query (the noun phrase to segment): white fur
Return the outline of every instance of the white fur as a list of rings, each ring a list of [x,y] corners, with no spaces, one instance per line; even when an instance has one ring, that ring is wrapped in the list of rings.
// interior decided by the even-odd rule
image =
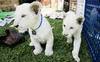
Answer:
[[[25,3],[16,7],[15,16],[15,20],[13,25],[12,26],[20,25],[18,27],[18,31],[21,33],[23,33],[28,30],[30,37],[31,41],[29,45],[32,46],[36,47],[35,48],[33,52],[36,56],[37,55],[41,53],[42,52],[42,48],[40,44],[41,43],[46,43],[45,55],[50,56],[53,54],[53,39],[54,41],[53,36],[52,29],[49,23],[46,18],[45,19],[42,15],[42,23],[40,27],[38,28],[39,25],[40,25],[41,21],[41,13],[40,12],[41,8],[41,4],[38,2],[36,1],[30,4],[28,3]],[[33,5],[39,5],[39,9],[38,14],[35,14],[35,12],[31,10],[31,6]],[[36,31],[36,35],[33,35],[32,32],[34,30]],[[22,18],[21,16],[24,15],[22,14],[26,15],[26,16]],[[35,30],[37,28],[39,29]]]
[[[81,43],[81,35],[82,27],[82,23],[80,24],[77,23],[77,18],[81,16],[76,15],[73,11],[70,11],[66,13],[65,16],[64,20],[63,21],[63,33],[62,31],[63,35],[65,35],[66,38],[67,36],[67,42],[70,43],[72,42],[72,35],[74,37],[74,41],[72,54],[74,59],[78,62],[80,62],[80,58],[78,56]],[[73,27],[71,30],[70,27]]]

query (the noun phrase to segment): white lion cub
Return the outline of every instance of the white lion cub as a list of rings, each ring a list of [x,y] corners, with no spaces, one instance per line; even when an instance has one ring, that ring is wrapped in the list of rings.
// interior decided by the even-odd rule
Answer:
[[[72,42],[72,37],[74,37],[74,41],[72,54],[74,59],[78,62],[80,62],[80,58],[78,56],[81,43],[81,34],[83,21],[83,17],[76,15],[75,12],[71,11],[68,11],[65,15],[65,17],[63,21],[63,32],[62,32],[65,37],[67,37],[67,42],[70,43]]]
[[[19,26],[17,27],[19,32],[21,33],[25,33],[23,32],[28,31],[30,36],[31,41],[29,45],[32,46],[36,47],[35,48],[33,52],[36,56],[37,55],[41,53],[42,52],[42,48],[40,44],[42,43],[46,43],[45,55],[50,56],[53,54],[53,40],[54,40],[51,26],[50,25],[46,18],[43,16],[42,16],[41,12],[41,8],[42,6],[40,2],[36,1],[35,1],[31,3],[26,3],[16,6],[15,16],[15,20],[13,24],[14,25],[10,25],[12,26],[10,27]]]

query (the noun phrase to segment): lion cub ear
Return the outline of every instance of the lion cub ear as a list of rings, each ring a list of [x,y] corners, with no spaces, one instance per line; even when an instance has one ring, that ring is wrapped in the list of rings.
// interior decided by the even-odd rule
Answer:
[[[36,1],[35,1],[31,3],[31,9],[34,13],[35,11],[35,15],[36,13],[37,15],[40,10],[42,5],[40,2]]]
[[[81,16],[77,18],[77,23],[80,25],[83,23],[84,19],[85,18]]]

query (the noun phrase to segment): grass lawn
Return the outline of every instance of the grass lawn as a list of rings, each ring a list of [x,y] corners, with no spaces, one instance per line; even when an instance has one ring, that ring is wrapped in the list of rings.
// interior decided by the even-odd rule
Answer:
[[[52,56],[48,57],[44,55],[44,52],[43,52],[40,54],[36,56],[32,53],[32,47],[31,47],[28,45],[30,41],[29,36],[25,36],[25,40],[23,41],[26,41],[22,43],[17,45],[14,47],[9,47],[5,45],[1,45],[0,43],[0,62],[75,62],[73,58],[71,53],[72,49],[72,44],[67,44],[66,39],[62,36],[61,32],[62,34],[62,20],[53,20],[49,19],[50,23],[54,28],[53,31],[55,40],[54,38],[54,54]],[[82,39],[82,43],[79,56],[80,56],[81,61],[79,62],[92,62],[90,57],[88,53],[89,53],[87,49],[86,43],[85,43],[84,39]],[[4,31],[7,27],[7,26],[5,27],[0,27],[0,35],[6,34],[4,32]]]

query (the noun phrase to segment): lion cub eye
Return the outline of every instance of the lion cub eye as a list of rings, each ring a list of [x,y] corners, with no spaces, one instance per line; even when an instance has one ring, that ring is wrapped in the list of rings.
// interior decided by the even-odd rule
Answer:
[[[21,16],[22,18],[26,16],[27,15],[23,15]]]
[[[62,25],[65,27],[67,25]]]
[[[73,29],[73,27],[68,28],[71,29]]]

